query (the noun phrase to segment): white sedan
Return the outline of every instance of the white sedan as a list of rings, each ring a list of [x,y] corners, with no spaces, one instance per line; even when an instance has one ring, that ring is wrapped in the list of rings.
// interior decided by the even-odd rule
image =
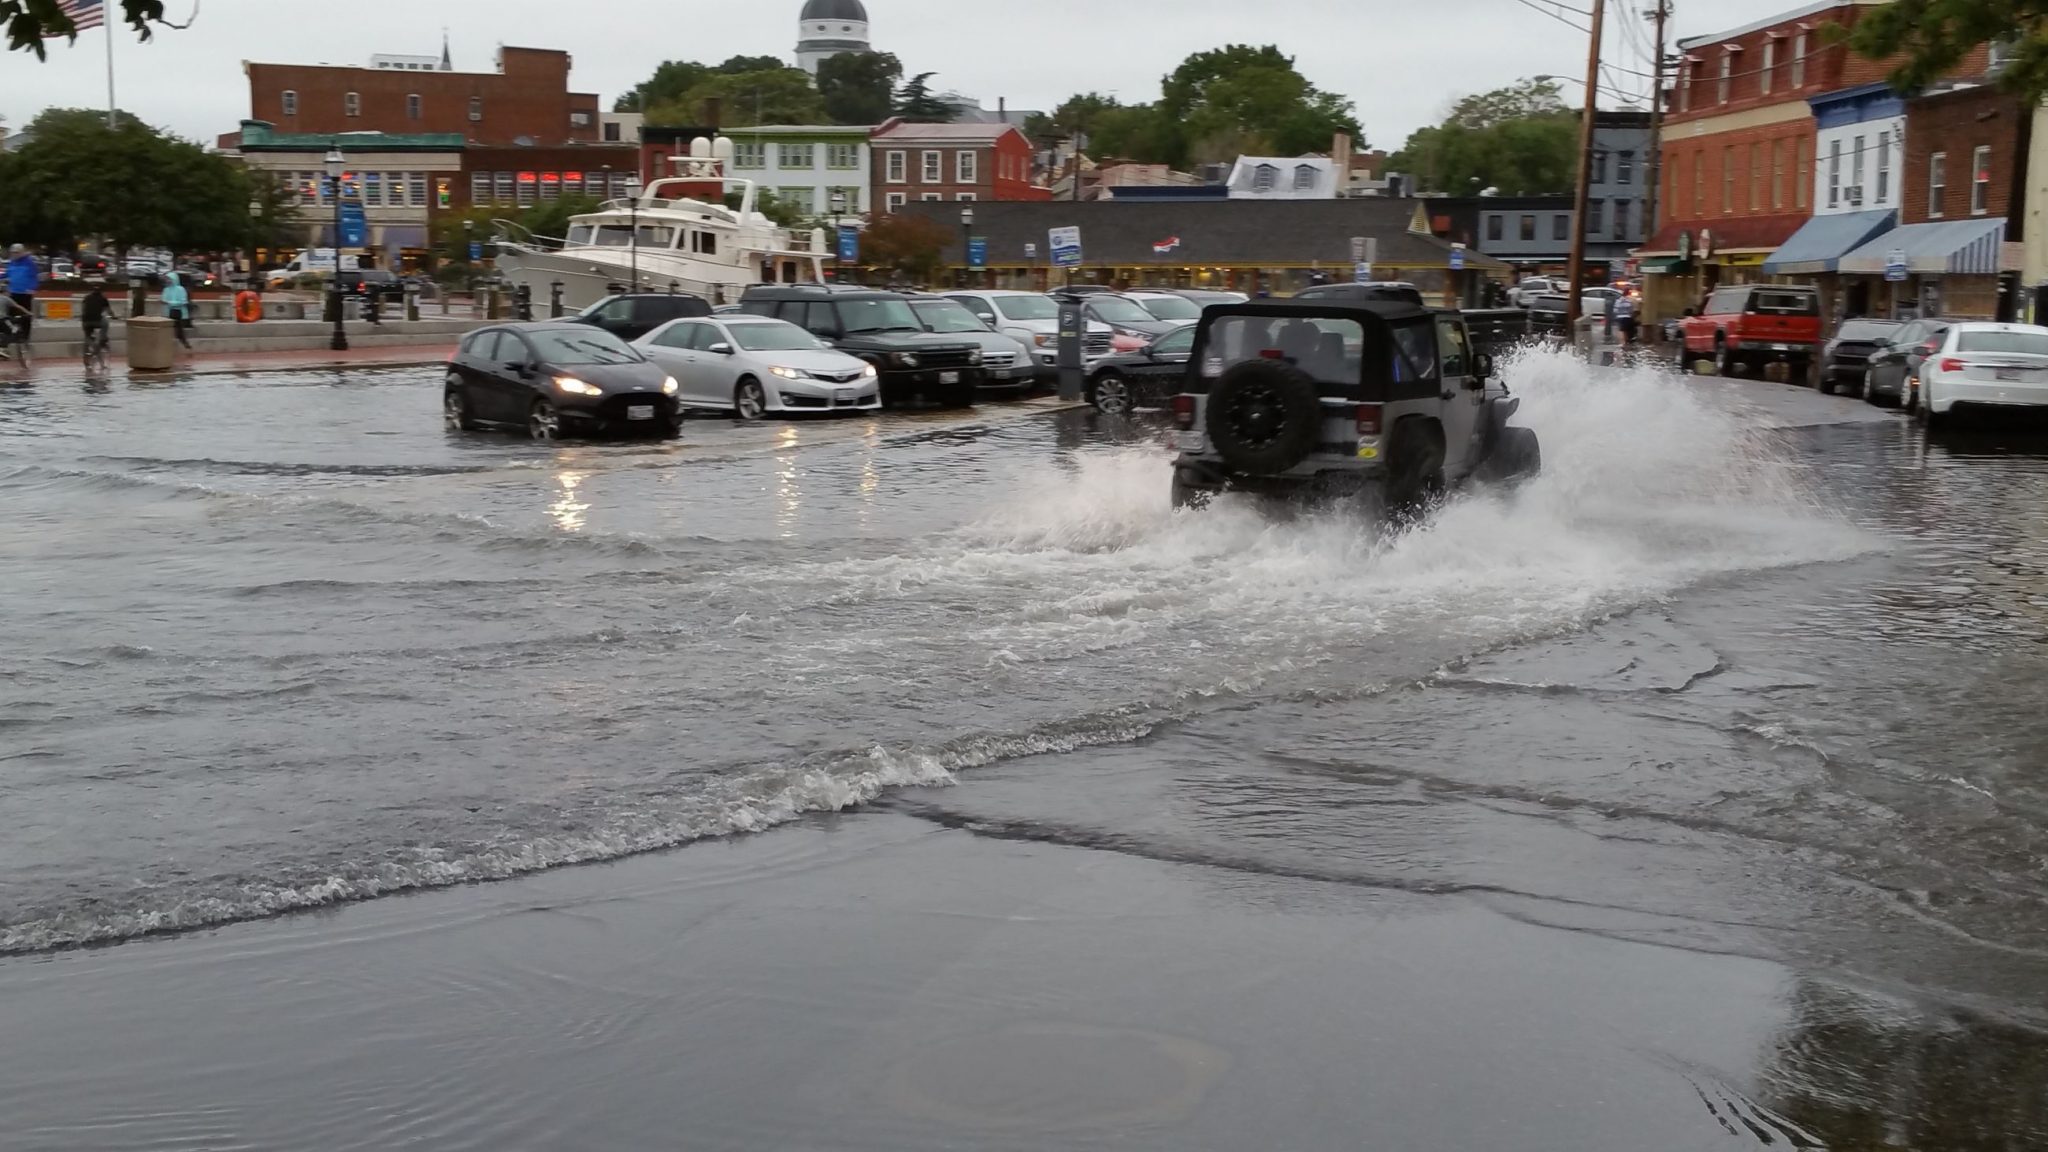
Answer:
[[[755,421],[770,413],[874,411],[881,407],[877,369],[863,360],[834,349],[799,326],[781,320],[731,312],[709,317],[675,319],[634,341],[636,347],[678,380],[680,405],[687,408],[730,410],[741,420]]]
[[[2048,327],[1985,322],[1952,323],[1939,347],[1927,355],[1921,367],[1921,409],[1930,427],[1939,425],[1959,409],[1985,411],[2001,408],[2048,408]]]

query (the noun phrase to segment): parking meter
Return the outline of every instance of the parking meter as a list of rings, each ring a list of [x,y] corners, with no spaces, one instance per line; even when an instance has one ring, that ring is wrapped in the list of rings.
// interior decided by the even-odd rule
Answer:
[[[1081,296],[1062,293],[1055,297],[1058,306],[1056,360],[1059,376],[1059,397],[1065,401],[1077,401],[1082,398],[1084,379],[1084,338],[1087,324]]]
[[[549,310],[551,319],[560,319],[564,314],[563,293],[564,283],[558,280],[550,282],[550,301]]]

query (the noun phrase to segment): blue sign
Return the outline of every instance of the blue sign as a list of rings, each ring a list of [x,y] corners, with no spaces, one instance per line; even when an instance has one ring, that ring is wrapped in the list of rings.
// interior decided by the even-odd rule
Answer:
[[[1465,265],[1465,249],[1462,244],[1453,246],[1449,255],[1449,269],[1454,270],[1462,270]]]
[[[837,240],[837,255],[839,260],[848,263],[857,263],[859,259],[859,230],[849,226],[841,226],[838,231]]]
[[[1885,280],[1892,282],[1902,282],[1908,279],[1908,265],[1906,252],[1901,248],[1888,251],[1885,268]]]
[[[1360,261],[1354,264],[1354,281],[1360,283],[1366,283],[1372,281],[1373,266],[1370,262]]]
[[[472,262],[480,261],[483,257],[484,246],[482,242],[475,241],[471,241],[469,245],[469,260]]]
[[[361,247],[367,245],[369,233],[364,210],[361,204],[344,203],[340,209],[340,232],[339,247]]]
[[[983,237],[974,237],[969,240],[967,246],[967,259],[971,269],[982,269],[986,266],[988,245],[987,239]]]
[[[1049,241],[1053,264],[1060,267],[1079,267],[1083,262],[1083,257],[1079,227],[1064,227],[1049,229]]]

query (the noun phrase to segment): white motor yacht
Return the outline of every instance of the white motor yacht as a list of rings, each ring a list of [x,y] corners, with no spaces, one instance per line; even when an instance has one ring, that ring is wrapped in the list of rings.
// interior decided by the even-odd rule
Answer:
[[[729,139],[693,140],[690,155],[671,158],[676,173],[657,180],[627,199],[606,201],[597,212],[573,217],[566,238],[535,237],[509,221],[498,221],[496,269],[513,284],[528,287],[536,303],[547,301],[553,284],[560,281],[566,308],[577,311],[618,290],[691,292],[717,304],[737,302],[746,286],[766,282],[818,282],[824,279],[825,236],[822,229],[794,233],[756,211],[757,189],[753,181],[724,175],[733,150]],[[740,204],[728,208],[727,201],[736,190]]]

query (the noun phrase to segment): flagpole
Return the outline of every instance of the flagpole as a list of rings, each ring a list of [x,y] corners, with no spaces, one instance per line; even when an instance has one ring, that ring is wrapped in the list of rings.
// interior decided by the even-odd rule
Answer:
[[[106,52],[107,82],[109,99],[108,126],[110,131],[116,130],[116,102],[113,45],[115,27],[114,20],[108,19],[103,7],[102,15],[103,25],[106,35]],[[102,0],[103,5],[112,0]]]

